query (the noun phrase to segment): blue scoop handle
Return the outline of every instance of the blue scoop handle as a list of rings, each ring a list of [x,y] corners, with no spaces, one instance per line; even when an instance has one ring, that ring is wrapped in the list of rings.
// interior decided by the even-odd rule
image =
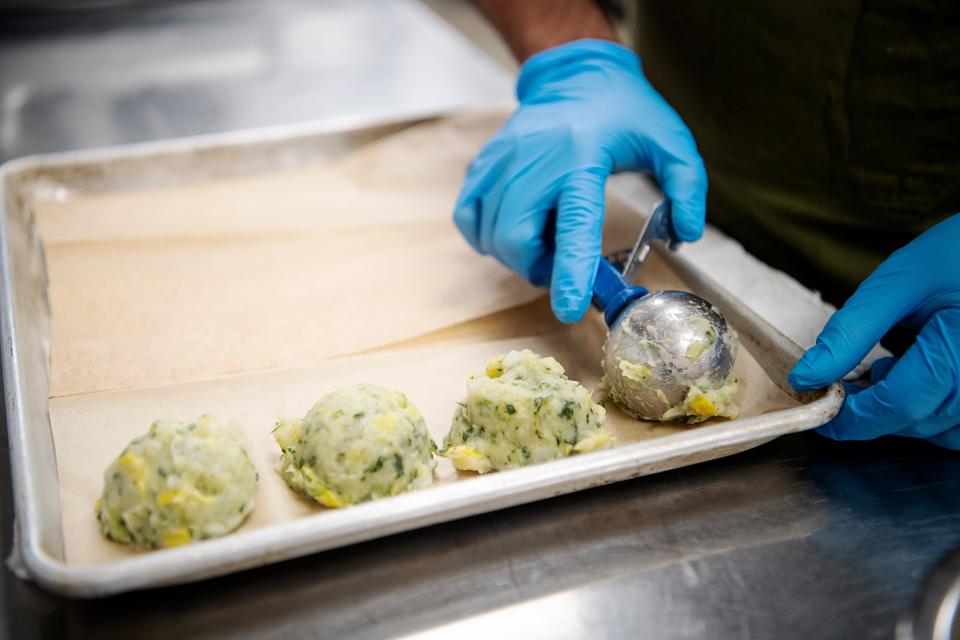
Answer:
[[[612,327],[622,310],[632,301],[648,294],[648,290],[643,287],[630,285],[619,271],[608,261],[601,257],[598,266],[593,289],[593,304],[604,313],[604,318],[608,327]]]

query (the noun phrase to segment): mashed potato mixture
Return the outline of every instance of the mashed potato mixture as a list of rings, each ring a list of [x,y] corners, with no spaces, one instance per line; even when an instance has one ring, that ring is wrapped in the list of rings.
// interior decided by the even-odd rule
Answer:
[[[282,450],[279,472],[289,485],[325,506],[336,508],[430,486],[436,464],[432,454],[436,447],[430,438],[421,414],[402,393],[376,386],[360,384],[335,390],[320,399],[302,420],[280,421],[272,434]]]
[[[194,541],[223,535],[238,527],[253,509],[258,476],[245,450],[213,417],[203,416],[195,422],[159,421],[153,423],[148,433],[133,440],[106,470],[104,489],[96,509],[103,535],[112,541],[149,547],[173,547]]]
[[[607,447],[613,443],[613,436],[602,428],[605,417],[605,409],[593,401],[590,391],[566,377],[564,368],[552,357],[542,357],[528,350],[510,352],[491,360],[483,374],[469,377],[466,398],[456,409],[451,430],[446,437],[440,454],[450,459],[456,468],[481,473],[553,460],[578,452],[586,452]]]
[[[739,416],[739,407],[736,402],[736,397],[738,389],[738,378],[731,373],[720,387],[711,387],[708,381],[696,383],[690,387],[682,402],[670,408],[662,415],[661,420],[685,419],[688,424],[693,424],[714,417],[720,417],[734,419]]]

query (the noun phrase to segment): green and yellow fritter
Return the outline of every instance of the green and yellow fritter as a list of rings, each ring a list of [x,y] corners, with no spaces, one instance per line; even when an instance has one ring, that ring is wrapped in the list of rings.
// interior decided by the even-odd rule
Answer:
[[[279,471],[289,486],[328,507],[337,508],[430,486],[436,462],[432,455],[435,446],[430,438],[420,411],[401,392],[370,385],[360,384],[335,390],[321,398],[303,419],[279,422],[272,435],[283,451]]]
[[[491,360],[483,374],[468,378],[466,399],[456,408],[451,429],[439,454],[450,459],[456,468],[481,473],[553,460],[578,452],[587,452],[608,447],[613,443],[613,436],[603,429],[605,409],[593,401],[590,391],[566,376],[564,368],[552,357],[542,357],[528,350],[510,352]]]
[[[243,447],[211,416],[203,416],[193,423],[163,420],[153,423],[148,433],[133,440],[105,471],[103,493],[95,508],[103,535],[113,541],[147,547],[174,547],[190,542],[224,535],[238,527],[253,509],[258,479],[257,473]]]

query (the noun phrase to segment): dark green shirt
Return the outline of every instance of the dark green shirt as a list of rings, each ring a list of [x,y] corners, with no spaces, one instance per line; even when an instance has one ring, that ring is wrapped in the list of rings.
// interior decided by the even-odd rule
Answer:
[[[835,303],[841,303],[881,260],[930,226],[960,210],[960,0],[745,0],[736,2],[641,0],[637,18],[637,44],[646,75],[690,126],[709,171],[708,220],[742,242],[748,250],[770,264],[788,271]]]

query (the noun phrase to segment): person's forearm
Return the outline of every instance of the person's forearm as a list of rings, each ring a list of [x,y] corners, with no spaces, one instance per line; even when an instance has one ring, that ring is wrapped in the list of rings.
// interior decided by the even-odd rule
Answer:
[[[591,0],[475,0],[507,42],[519,62],[523,62],[531,56],[545,49],[578,39],[591,38],[619,41],[613,28],[600,8]]]

